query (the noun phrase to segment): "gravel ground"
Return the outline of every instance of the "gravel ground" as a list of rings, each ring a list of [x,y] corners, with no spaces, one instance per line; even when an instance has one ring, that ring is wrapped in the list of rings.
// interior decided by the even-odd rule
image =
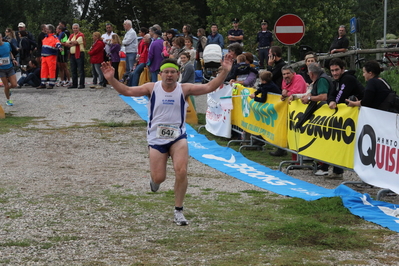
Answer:
[[[100,89],[69,90],[64,88],[49,90],[37,90],[33,88],[26,87],[13,90],[14,107],[2,105],[5,111],[15,116],[29,116],[38,117],[29,126],[32,130],[17,129],[0,136],[0,144],[2,148],[0,180],[0,265],[130,265],[134,262],[149,265],[202,265],[190,259],[182,262],[175,253],[167,254],[169,262],[153,256],[145,258],[135,256],[134,249],[155,249],[160,248],[153,241],[161,238],[162,231],[191,230],[194,226],[181,228],[171,223],[173,206],[169,209],[157,210],[141,216],[130,217],[126,212],[114,210],[110,204],[108,194],[122,190],[129,191],[133,195],[141,195],[149,191],[148,158],[144,127],[123,128],[73,127],[78,126],[95,125],[98,121],[111,122],[128,122],[140,119],[136,113],[118,97],[117,93],[110,88]],[[217,191],[232,192],[261,189],[233,178],[191,159],[189,165],[189,194],[200,195],[203,189],[211,188]],[[296,170],[289,173],[295,177],[329,188],[335,188],[341,181],[313,177],[310,170]],[[397,247],[397,234],[385,240],[388,248]],[[203,97],[198,97],[197,102],[198,112],[204,112],[206,104]],[[173,178],[168,178],[160,189],[165,190],[173,189]],[[346,172],[344,180],[359,180],[354,173]],[[342,258],[365,255],[341,252],[338,256]],[[371,256],[364,260],[370,265],[379,265]],[[369,227],[375,229],[380,227],[371,223]],[[201,225],[199,220],[193,220],[193,224]],[[117,241],[111,236],[122,235]],[[144,225],[151,222],[151,230]],[[397,254],[387,254],[398,259]],[[335,251],[327,252],[332,257]],[[135,224],[134,231],[129,224]]]

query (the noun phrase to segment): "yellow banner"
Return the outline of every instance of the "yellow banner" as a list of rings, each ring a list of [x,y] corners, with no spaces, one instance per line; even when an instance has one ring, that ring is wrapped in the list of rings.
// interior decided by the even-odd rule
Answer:
[[[233,96],[241,96],[239,97],[233,97],[232,124],[251,134],[260,135],[269,143],[285,148],[287,147],[287,101],[281,101],[281,95],[272,94],[268,94],[267,102],[263,103],[257,102],[247,96],[255,91],[253,88],[247,88],[237,84],[235,91],[233,88]]]
[[[359,109],[348,107],[344,104],[338,104],[337,109],[330,109],[327,104],[322,104],[314,105],[316,110],[309,111],[310,105],[303,105],[299,99],[291,103],[288,108],[288,141],[290,149],[297,150],[299,154],[320,160],[329,163],[353,169],[354,163],[355,137],[355,132]],[[308,117],[300,127],[299,123],[304,115]]]

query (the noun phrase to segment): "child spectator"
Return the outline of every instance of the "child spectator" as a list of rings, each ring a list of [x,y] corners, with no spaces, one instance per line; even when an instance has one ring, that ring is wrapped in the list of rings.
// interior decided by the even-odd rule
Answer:
[[[245,54],[242,54],[237,56],[237,62],[238,66],[232,76],[236,76],[236,79],[232,79],[230,80],[230,84],[234,83],[238,83],[246,87],[253,87],[255,84],[258,73],[258,71],[254,68],[250,66],[251,63],[247,58]]]
[[[283,93],[282,92],[280,88],[272,81],[272,73],[269,71],[261,71],[259,75],[261,83],[258,85],[258,89],[252,94],[249,95],[250,98],[256,100],[254,101],[265,103],[267,99],[267,96],[268,92],[279,94]],[[257,97],[258,94],[261,94],[261,97]]]

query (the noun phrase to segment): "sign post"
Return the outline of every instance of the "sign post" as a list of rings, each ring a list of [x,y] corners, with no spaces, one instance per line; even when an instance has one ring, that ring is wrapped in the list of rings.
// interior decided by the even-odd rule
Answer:
[[[357,40],[357,22],[356,17],[354,17],[350,19],[350,32],[355,34],[355,45],[356,49],[358,49]]]
[[[299,42],[303,37],[305,33],[305,25],[303,21],[299,16],[292,14],[287,14],[280,17],[276,22],[274,28],[274,33],[279,42],[284,43],[282,44],[288,45],[288,63],[292,62],[291,61],[291,46]]]

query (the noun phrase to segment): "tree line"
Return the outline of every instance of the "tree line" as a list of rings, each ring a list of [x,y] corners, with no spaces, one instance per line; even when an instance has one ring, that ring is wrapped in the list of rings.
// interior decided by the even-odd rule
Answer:
[[[50,23],[56,25],[62,20],[71,25],[75,22],[83,24],[84,32],[105,31],[105,22],[113,23],[116,32],[120,35],[124,34],[122,24],[125,19],[131,19],[136,30],[140,27],[148,27],[158,23],[165,30],[171,28],[181,29],[184,24],[190,24],[194,30],[194,36],[197,28],[204,28],[209,32],[210,25],[216,22],[219,26],[219,32],[226,37],[228,31],[231,27],[231,20],[236,17],[240,19],[240,26],[244,31],[244,50],[255,52],[256,47],[255,40],[256,33],[260,30],[260,21],[265,18],[269,23],[269,30],[273,30],[274,24],[280,16],[290,13],[295,14],[302,18],[306,26],[304,38],[297,44],[293,46],[293,57],[299,57],[299,45],[307,45],[317,52],[326,52],[333,38],[337,33],[338,25],[347,25],[350,46],[354,45],[354,35],[349,33],[349,22],[352,17],[357,17],[359,26],[357,38],[362,48],[375,48],[375,40],[383,38],[383,22],[384,0],[357,0],[335,1],[303,0],[287,0],[283,2],[278,0],[215,0],[197,1],[193,0],[183,1],[172,0],[166,1],[104,0],[15,0],[11,1],[2,1],[2,7],[0,11],[0,30],[3,34],[6,27],[11,27],[16,31],[18,23],[22,21],[27,25],[27,29],[37,36],[40,31],[40,25]],[[399,23],[397,19],[399,12],[399,1],[388,0],[388,25],[387,32],[394,35],[398,35]]]

